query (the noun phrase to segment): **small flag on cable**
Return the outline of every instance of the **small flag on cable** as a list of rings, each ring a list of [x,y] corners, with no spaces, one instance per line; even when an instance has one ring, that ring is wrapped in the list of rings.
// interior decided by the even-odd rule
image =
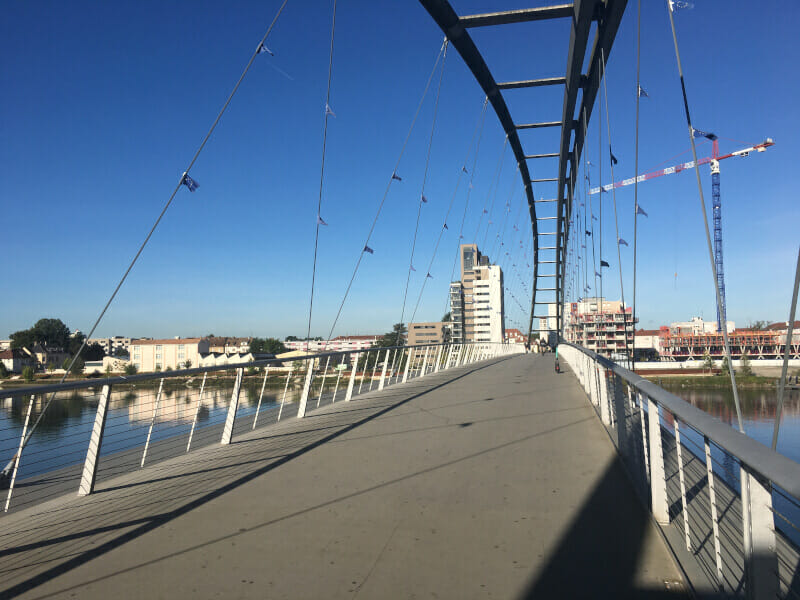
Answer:
[[[587,247],[583,244],[581,244],[581,248],[584,249]]]
[[[266,53],[267,53],[271,56],[274,56],[274,54],[263,42],[258,45],[257,54]]]
[[[190,192],[194,192],[199,186],[199,184],[189,176],[187,172],[184,172],[182,178],[181,184],[185,185],[189,190]]]
[[[649,96],[645,90],[640,86],[642,85],[638,85],[638,97],[641,97],[648,98]]]
[[[410,270],[414,272],[416,272],[416,270],[413,265],[414,264],[410,264]]]
[[[483,209],[483,214],[488,214],[488,210],[487,209]]]
[[[692,133],[694,138],[703,137],[713,141],[717,139],[716,135],[712,133],[703,131],[693,128],[692,129]]]
[[[402,178],[395,173],[393,173],[391,177],[392,180],[402,181]]]
[[[587,160],[586,163],[589,166],[594,166],[592,162]]]
[[[330,104],[326,103],[325,108],[325,115],[327,116],[331,116],[336,117],[336,115],[329,105]]]
[[[592,235],[590,231],[589,230],[585,230],[585,234],[588,236],[591,236]]]
[[[627,242],[622,238],[618,238],[618,243],[621,247],[623,245],[627,247],[629,246]]]
[[[422,194],[421,197],[421,202],[424,203],[428,203],[428,201],[424,194]]]
[[[595,271],[595,275],[599,277],[602,277],[602,274],[599,272]]]
[[[447,230],[449,229],[447,224],[445,223],[444,222],[443,229]]]
[[[462,172],[466,174],[467,172],[468,174],[468,172],[465,166],[462,166]]]
[[[610,267],[609,263],[606,261],[601,259],[600,264],[601,268],[604,267]]]
[[[596,217],[593,215],[591,216],[592,220],[596,221],[598,220],[597,217]]]
[[[433,278],[431,274],[430,273],[429,271],[426,275],[426,278]]]
[[[636,210],[636,215],[641,215],[647,217],[648,217],[648,215],[637,203]]]
[[[318,214],[317,221],[317,225],[321,225],[326,226],[328,225]]]
[[[463,235],[459,235],[459,239],[463,239],[464,237]]]
[[[365,245],[364,248],[363,252],[369,253],[370,254],[374,254],[374,250],[367,245]]]
[[[611,149],[611,147],[609,147],[609,151],[611,163],[614,165],[618,164],[618,160],[613,153]]]

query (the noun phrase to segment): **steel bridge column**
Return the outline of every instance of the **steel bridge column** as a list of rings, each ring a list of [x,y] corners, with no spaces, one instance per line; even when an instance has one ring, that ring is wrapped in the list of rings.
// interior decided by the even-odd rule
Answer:
[[[79,496],[85,496],[93,492],[96,480],[97,468],[97,460],[101,447],[104,430],[106,422],[107,406],[111,391],[111,385],[105,385],[102,389],[85,461],[81,480],[78,493]]]

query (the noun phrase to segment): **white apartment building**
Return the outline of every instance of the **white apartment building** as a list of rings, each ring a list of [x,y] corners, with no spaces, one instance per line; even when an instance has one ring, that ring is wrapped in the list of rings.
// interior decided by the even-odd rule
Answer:
[[[152,372],[157,370],[186,368],[188,360],[190,366],[195,367],[200,364],[202,356],[208,353],[209,347],[207,339],[196,338],[154,339],[132,339],[130,347],[130,360],[137,368],[138,372]]]
[[[348,352],[353,353],[362,351],[371,348],[377,344],[382,336],[372,335],[357,335],[355,336],[338,336],[326,342],[325,340],[309,340],[308,342],[304,340],[288,341],[284,342],[284,345],[291,350],[298,350],[305,351],[308,343],[308,353],[333,352]]]
[[[504,290],[502,269],[497,265],[491,265],[487,256],[481,255],[476,244],[462,244],[460,248],[461,280],[450,284],[451,316],[454,342],[503,342],[505,329],[504,323]]]

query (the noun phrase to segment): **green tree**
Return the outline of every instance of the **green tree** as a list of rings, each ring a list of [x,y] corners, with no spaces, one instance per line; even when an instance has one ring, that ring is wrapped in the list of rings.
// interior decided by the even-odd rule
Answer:
[[[4,379],[8,377],[9,376],[9,372],[7,368],[3,362],[0,362],[0,379]]]
[[[31,366],[27,366],[22,369],[22,375],[23,379],[27,382],[32,382],[34,378],[34,370]]]
[[[123,372],[127,375],[134,375],[136,374],[138,370],[135,364],[133,363],[128,363],[125,367]]]
[[[703,356],[703,369],[705,370],[712,371],[714,367],[714,362],[709,352],[707,350]]]
[[[293,335],[290,335],[285,338],[285,341],[299,341],[299,338]]]
[[[730,367],[727,356],[724,356],[722,360],[721,367],[722,373],[728,375],[730,374]]]
[[[378,342],[378,347],[390,347],[403,345],[407,331],[407,329],[403,323],[396,323],[393,327],[392,331],[384,334]]]
[[[11,334],[11,344],[12,348],[21,348],[25,347],[32,348],[37,342],[47,346],[58,347],[65,349],[69,348],[70,336],[70,330],[60,319],[46,318],[38,320],[30,329],[18,331]]]
[[[192,361],[190,359],[186,359],[184,363],[184,367],[187,369],[190,369],[192,365]]]
[[[87,345],[81,355],[85,360],[90,361],[96,361],[101,360],[105,357],[105,352],[103,348],[100,344],[96,343],[92,343]]]
[[[769,322],[764,320],[757,320],[749,322],[748,329],[757,330],[764,330],[769,324]]]
[[[75,358],[70,371],[73,375],[78,375],[82,373],[85,367],[85,360],[79,356]]]
[[[165,372],[169,372],[173,370],[171,366],[169,365],[167,365],[164,370]]]
[[[264,353],[279,354],[287,352],[288,350],[282,342],[276,338],[268,338],[264,339],[256,337],[251,340],[249,351],[254,354],[259,353]]]
[[[83,333],[79,333],[70,337],[67,342],[65,348],[70,354],[75,355],[79,352],[81,348],[86,337]],[[85,350],[80,354],[84,355],[86,348],[83,349]],[[100,358],[105,354],[103,353]]]
[[[740,361],[740,368],[739,373],[743,376],[752,376],[753,374],[752,368],[751,368],[749,356],[747,352],[743,352]]]
[[[450,322],[451,320],[451,312],[447,312],[442,318],[441,321],[444,322]]]

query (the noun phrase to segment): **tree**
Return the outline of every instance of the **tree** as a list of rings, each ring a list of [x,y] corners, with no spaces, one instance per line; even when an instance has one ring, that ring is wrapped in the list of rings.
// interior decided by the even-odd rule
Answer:
[[[714,367],[714,362],[709,352],[705,351],[703,358],[703,369],[705,370],[712,371]]]
[[[392,331],[385,334],[382,337],[378,342],[377,347],[391,347],[403,345],[407,331],[407,329],[403,323],[396,323],[393,327]]]
[[[0,362],[0,379],[4,379],[8,377],[9,376],[9,372],[7,368],[3,362]]]
[[[112,372],[112,368],[111,364],[108,364],[105,368],[105,373],[108,378],[110,376]]]
[[[747,352],[743,352],[740,361],[740,371],[739,371],[742,376],[752,376],[753,372],[750,364],[750,360]]]
[[[105,357],[105,352],[103,348],[100,344],[96,343],[91,344],[87,345],[82,353],[83,358],[88,361],[96,361],[101,360]]]
[[[75,358],[70,371],[73,375],[78,375],[82,373],[85,367],[85,360],[79,356]]]
[[[764,330],[769,324],[769,322],[764,320],[757,320],[749,322],[748,328],[754,330]]]
[[[293,335],[290,335],[285,338],[285,341],[299,341],[299,338]]]
[[[134,375],[136,374],[138,369],[134,363],[128,363],[125,367],[123,372],[127,375]]]
[[[22,375],[23,379],[27,382],[32,382],[34,378],[34,371],[32,367],[28,366],[27,366],[22,369]]]
[[[11,348],[21,348],[25,347],[32,348],[36,343],[40,343],[46,346],[57,347],[64,349],[68,348],[70,341],[70,330],[60,319],[46,318],[38,320],[30,329],[18,331],[11,334]]]
[[[442,318],[441,321],[444,322],[450,322],[451,320],[451,312],[447,312]]]
[[[184,363],[184,366],[186,369],[190,369],[192,365],[192,361],[190,359],[186,359]]]
[[[264,339],[256,337],[252,339],[249,347],[249,351],[254,354],[259,353],[264,353],[279,354],[287,352],[288,350],[282,342],[276,338],[268,338]]]
[[[727,356],[724,356],[722,360],[721,367],[722,372],[725,374],[729,375],[730,373],[730,367]]]
[[[86,338],[84,334],[78,333],[70,337],[65,348],[70,354],[75,355],[79,352]],[[85,354],[86,348],[84,348],[84,353],[81,354]],[[100,357],[104,356],[104,351]]]

